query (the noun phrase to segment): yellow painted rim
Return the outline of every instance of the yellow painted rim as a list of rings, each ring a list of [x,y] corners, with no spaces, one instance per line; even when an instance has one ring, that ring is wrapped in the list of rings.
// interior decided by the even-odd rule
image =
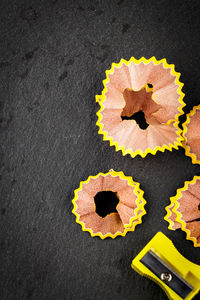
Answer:
[[[179,80],[181,74],[175,71],[175,67],[174,64],[168,64],[165,58],[157,61],[155,57],[151,57],[149,60],[143,57],[138,60],[133,57],[128,61],[121,59],[119,63],[112,63],[110,70],[106,70],[106,79],[102,81],[104,88],[101,95],[96,95],[96,102],[99,102],[100,108],[97,114],[98,119],[96,124],[99,128],[98,133],[99,134],[103,135],[103,140],[110,142],[110,146],[115,146],[115,150],[117,151],[121,150],[123,155],[130,154],[132,158],[138,155],[145,157],[149,153],[155,155],[157,151],[163,152],[166,150],[172,151],[173,148],[178,149],[178,146],[182,146],[183,137],[181,136],[182,130],[178,127],[179,121],[179,116],[184,114],[183,107],[186,105],[183,99],[185,95],[182,91],[183,84]],[[156,145],[155,149],[147,148],[144,152],[139,149],[134,152],[132,149],[125,149],[124,145],[119,146],[118,141],[114,141],[112,137],[108,136],[108,132],[103,130],[103,125],[101,122],[102,118],[103,118],[101,113],[104,108],[104,102],[106,98],[105,94],[107,91],[106,83],[110,82],[109,81],[109,75],[113,73],[115,67],[120,69],[123,63],[128,66],[133,62],[138,65],[142,62],[145,64],[152,62],[156,65],[163,64],[164,68],[170,68],[172,76],[176,76],[175,83],[178,87],[177,92],[180,96],[178,100],[180,102],[180,106],[178,108],[179,113],[176,114],[174,120],[170,120],[165,124],[169,124],[174,121],[174,127],[178,130],[176,131],[177,137],[175,142],[174,140],[174,144],[170,143],[161,147]],[[153,99],[153,93],[152,96]]]
[[[85,181],[81,181],[80,184],[79,188],[74,191],[74,197],[72,201],[74,207],[72,211],[72,212],[76,217],[76,222],[82,226],[82,230],[84,231],[88,231],[91,235],[93,237],[98,236],[102,239],[109,237],[113,239],[117,237],[118,236],[125,236],[127,232],[132,231],[134,231],[136,226],[137,225],[142,223],[142,218],[146,213],[146,211],[144,207],[146,203],[146,201],[143,197],[144,193],[140,188],[140,184],[137,182],[133,181],[132,177],[130,176],[125,176],[123,172],[122,171],[118,172],[117,172],[113,170],[108,171],[110,172],[104,173],[99,173],[95,176],[89,176],[87,180]],[[114,177],[118,176],[122,179],[128,181],[129,186],[131,186],[135,188],[134,193],[138,196],[136,200],[137,207],[135,210],[135,216],[131,218],[129,224],[125,225],[124,228],[125,228],[123,233],[121,232],[117,232],[114,234],[110,233],[110,232],[104,235],[100,232],[94,234],[91,228],[86,228],[84,223],[79,220],[79,215],[76,211],[77,207],[76,201],[78,198],[78,192],[82,190],[83,183],[84,184],[85,184],[89,183],[90,179],[95,179],[99,177],[100,176],[108,176],[106,175],[110,175]],[[140,213],[138,212],[141,211]]]
[[[192,237],[190,232],[191,231],[186,228],[186,223],[183,219],[182,221],[182,214],[178,211],[179,205],[178,201],[182,196],[182,192],[187,190],[188,189],[188,185],[195,184],[198,179],[200,179],[200,176],[194,176],[194,178],[190,181],[185,181],[184,186],[181,188],[177,189],[177,192],[175,196],[171,197],[170,198],[171,203],[165,208],[167,213],[167,214],[164,218],[169,224],[168,229],[173,230],[175,229],[173,228],[174,222],[171,220],[170,219],[171,213],[170,208],[174,205],[173,209],[171,210],[176,214],[176,218],[175,221],[179,223],[181,225],[181,229],[186,233],[186,239],[192,241],[194,245],[194,247],[200,247],[200,243],[198,243],[196,238]]]
[[[190,157],[191,157],[193,165],[194,164],[200,164],[200,160],[198,160],[195,153],[192,153],[190,148],[188,144],[187,146],[187,136],[186,136],[188,129],[188,123],[189,125],[191,121],[191,117],[193,117],[195,115],[196,111],[200,109],[200,105],[196,106],[194,106],[192,110],[186,116],[186,120],[183,124],[183,137],[184,139],[183,146],[185,150],[185,154]]]

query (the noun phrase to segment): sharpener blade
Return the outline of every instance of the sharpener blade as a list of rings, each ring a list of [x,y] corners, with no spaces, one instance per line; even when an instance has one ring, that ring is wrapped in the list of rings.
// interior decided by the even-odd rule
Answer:
[[[183,299],[185,299],[194,288],[178,274],[174,270],[157,255],[151,250],[149,250],[140,260],[140,262],[144,265],[151,271],[169,287]]]

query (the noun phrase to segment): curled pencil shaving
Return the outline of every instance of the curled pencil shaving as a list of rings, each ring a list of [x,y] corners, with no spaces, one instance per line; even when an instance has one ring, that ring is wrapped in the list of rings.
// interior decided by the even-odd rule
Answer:
[[[166,149],[171,150],[178,147],[183,140],[178,124],[178,118],[183,112],[182,108],[186,105],[183,101],[184,94],[181,91],[183,84],[179,82],[180,73],[175,72],[174,65],[168,65],[165,59],[158,61],[153,57],[148,60],[142,57],[139,61],[132,57],[128,62],[122,59],[119,64],[112,64],[112,68],[106,72],[106,79],[103,81],[104,89],[101,96],[95,96],[101,107],[97,114],[98,118],[97,124],[99,127],[99,134],[102,134],[104,140],[109,140],[111,145],[115,145],[116,150],[122,150],[123,154],[129,154],[133,157],[138,154],[144,157],[149,153],[155,154],[158,150],[163,151]],[[139,117],[144,119],[142,122],[137,120],[137,116],[142,112]]]
[[[137,224],[141,223],[141,218],[145,213],[144,206],[146,202],[143,197],[143,191],[139,188],[139,184],[134,182],[131,177],[127,177],[121,172],[115,172],[113,170],[105,174],[101,173],[96,176],[90,176],[87,181],[81,183],[79,188],[75,192],[75,197],[73,200],[74,207],[73,212],[76,216],[76,221],[82,225],[82,229],[90,232],[92,236],[100,236],[101,238],[110,237],[114,238],[118,235],[125,235],[127,231],[133,231]],[[116,212],[110,213],[104,217],[98,215],[94,199],[97,194],[103,191],[110,191],[116,194],[119,201],[116,207]]]
[[[192,181],[186,182],[183,188],[177,190],[177,195],[171,198],[171,204],[166,208],[167,212],[167,216],[165,218],[169,223],[169,229],[175,230],[179,228],[186,232],[186,236],[188,240],[192,240],[195,247],[200,247],[200,189],[200,176],[195,176]]]
[[[190,156],[192,158],[192,162],[200,164],[200,132],[199,127],[200,129],[200,105],[197,106],[195,106],[192,110],[187,116],[185,123],[184,122],[183,127],[184,147],[186,151],[186,155]]]

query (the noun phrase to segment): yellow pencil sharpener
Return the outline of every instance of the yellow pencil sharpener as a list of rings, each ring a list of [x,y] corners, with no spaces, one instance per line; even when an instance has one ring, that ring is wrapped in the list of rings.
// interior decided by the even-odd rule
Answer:
[[[151,279],[161,286],[161,287],[166,293],[169,299],[177,300],[181,300],[183,299],[188,300],[193,298],[200,290],[200,266],[191,262],[181,255],[174,246],[171,240],[162,233],[158,232],[152,239],[144,248],[133,260],[131,265],[133,269],[143,276],[145,276]]]

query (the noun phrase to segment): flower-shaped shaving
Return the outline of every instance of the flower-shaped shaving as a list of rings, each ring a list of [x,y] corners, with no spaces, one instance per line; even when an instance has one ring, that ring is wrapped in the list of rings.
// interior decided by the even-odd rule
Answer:
[[[138,183],[133,181],[131,177],[127,177],[121,172],[116,172],[111,170],[107,173],[100,173],[95,176],[90,176],[86,181],[82,181],[79,188],[75,191],[75,195],[73,200],[74,208],[72,212],[76,215],[76,222],[82,225],[82,231],[89,231],[92,236],[98,236],[103,239],[107,237],[114,238],[119,235],[124,236],[129,231],[134,231],[136,225],[142,223],[142,216],[146,213],[144,207],[146,202],[143,197],[144,192],[140,188]],[[105,213],[105,209],[110,202],[117,199],[115,210],[110,210]],[[99,209],[99,205],[103,207],[103,211]]]
[[[190,156],[192,158],[192,162],[200,164],[200,129],[199,131],[200,125],[200,105],[196,106],[192,109],[192,110],[187,116],[185,123],[183,125],[183,133],[184,141],[183,145],[185,149],[186,155]]]
[[[170,198],[171,204],[166,207],[167,214],[164,219],[169,222],[169,229],[174,230],[180,228],[186,232],[186,239],[193,241],[195,247],[200,247],[200,176],[195,176],[192,181],[186,181],[184,187],[177,190],[176,196]]]
[[[165,59],[158,61],[153,57],[147,60],[144,58],[137,60],[133,57],[128,61],[122,59],[119,64],[113,63],[111,69],[106,72],[106,78],[103,82],[104,88],[101,95],[96,95],[96,101],[99,102],[100,109],[97,113],[98,119],[97,124],[99,127],[99,134],[102,134],[104,140],[109,140],[111,146],[115,144],[116,150],[122,150],[123,155],[129,154],[133,157],[139,154],[144,157],[149,153],[155,154],[158,150],[163,152],[166,149],[171,150],[179,146],[183,140],[178,124],[179,116],[184,113],[182,109],[184,106],[182,88],[183,84],[179,81],[180,73],[175,72],[174,65],[168,65]]]

